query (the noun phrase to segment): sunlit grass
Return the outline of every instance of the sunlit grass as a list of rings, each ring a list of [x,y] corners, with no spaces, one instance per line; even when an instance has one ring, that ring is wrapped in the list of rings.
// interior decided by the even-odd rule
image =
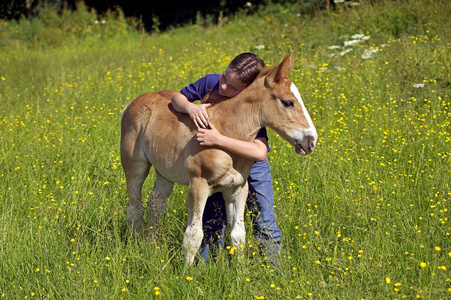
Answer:
[[[276,15],[270,9],[255,16],[238,16],[221,28],[186,27],[155,35],[144,35],[131,28],[118,13],[100,17],[87,13],[78,27],[47,25],[62,31],[59,42],[38,34],[32,39],[28,34],[37,26],[1,21],[0,68],[0,187],[0,298],[163,298],[170,299],[209,298],[255,299],[296,298],[399,299],[406,298],[445,299],[451,296],[450,189],[451,162],[450,37],[450,7],[448,1],[411,1],[406,3],[391,2],[307,18],[285,10]],[[132,240],[127,236],[125,216],[127,201],[124,178],[119,158],[120,116],[123,107],[139,94],[165,89],[177,90],[207,73],[222,71],[236,54],[250,50],[256,52],[270,65],[278,63],[286,53],[295,52],[296,61],[290,77],[299,88],[319,133],[319,144],[314,153],[306,157],[297,156],[291,146],[271,132],[269,157],[273,176],[278,224],[283,232],[283,251],[278,275],[258,251],[248,218],[245,263],[235,264],[232,248],[221,250],[216,261],[203,266],[185,268],[181,242],[186,223],[186,187],[176,186],[169,202],[163,228],[155,240]],[[149,181],[145,186],[146,195],[152,186]]]

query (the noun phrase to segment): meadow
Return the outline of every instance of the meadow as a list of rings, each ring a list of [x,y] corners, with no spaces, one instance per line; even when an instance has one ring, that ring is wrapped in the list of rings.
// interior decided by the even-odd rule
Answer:
[[[379,1],[374,5],[365,4],[307,15],[297,14],[296,7],[271,5],[251,15],[241,13],[229,18],[219,25],[203,26],[192,24],[158,33],[146,33],[137,29],[135,20],[125,18],[120,9],[103,14],[90,11],[81,3],[75,12],[64,10],[61,16],[50,8],[43,10],[40,18],[0,22],[0,298],[9,299],[392,299],[451,299],[451,186],[451,2],[444,0]],[[185,266],[181,243],[187,220],[187,188],[177,184],[167,204],[167,211],[160,234],[153,239],[131,239],[127,231],[125,216],[128,201],[119,150],[121,110],[133,99],[142,93],[167,89],[178,90],[208,73],[221,73],[234,56],[247,50],[256,53],[270,66],[279,63],[287,53],[295,53],[295,63],[289,77],[298,87],[319,134],[318,148],[310,156],[298,156],[290,145],[270,130],[270,158],[278,224],[283,233],[283,248],[277,272],[259,252],[248,217],[244,262],[236,263],[234,250],[227,247],[206,265]],[[151,191],[154,175],[152,170],[144,188],[145,197]]]

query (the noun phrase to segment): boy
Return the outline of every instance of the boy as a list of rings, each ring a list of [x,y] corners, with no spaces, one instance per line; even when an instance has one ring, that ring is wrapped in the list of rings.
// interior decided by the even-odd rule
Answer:
[[[225,150],[255,161],[248,178],[249,190],[247,205],[252,217],[254,234],[261,245],[269,260],[274,264],[282,246],[280,229],[276,226],[271,174],[267,156],[269,150],[266,128],[262,128],[253,142],[238,140],[221,135],[209,120],[206,109],[215,103],[208,103],[194,104],[193,101],[202,99],[213,90],[218,90],[219,94],[227,98],[231,98],[237,95],[253,82],[264,66],[264,62],[253,53],[243,53],[234,58],[222,74],[210,74],[185,87],[172,98],[171,102],[175,110],[189,115],[196,125],[198,129],[197,139],[202,146],[215,146]],[[209,248],[215,248],[223,246],[224,232],[227,222],[224,201],[221,193],[217,193],[208,198],[203,218],[204,238],[201,248],[201,257],[207,260]]]

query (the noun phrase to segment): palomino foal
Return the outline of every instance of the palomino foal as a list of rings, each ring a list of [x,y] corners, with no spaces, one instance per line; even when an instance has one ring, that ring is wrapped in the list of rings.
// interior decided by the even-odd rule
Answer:
[[[144,211],[141,199],[142,186],[153,164],[156,174],[154,188],[148,200],[148,230],[155,228],[165,209],[165,201],[170,196],[174,183],[188,185],[188,225],[182,241],[187,263],[192,264],[203,239],[202,218],[207,198],[214,193],[222,192],[225,199],[228,223],[231,228],[231,245],[241,249],[240,245],[245,245],[244,213],[246,200],[248,193],[247,178],[254,162],[214,147],[202,147],[196,140],[196,127],[187,114],[179,113],[173,109],[170,101],[175,91],[162,91],[141,95],[131,102],[123,111],[121,134],[121,161],[125,172],[129,201],[127,212],[127,224],[137,233],[142,225]],[[215,98],[215,105],[208,109],[210,120],[223,135],[252,142],[260,128],[268,126],[294,146],[296,153],[306,155],[313,151],[317,142],[317,132],[305,107],[297,88],[287,77],[293,63],[293,56],[289,55],[276,67],[262,70],[256,80],[237,96],[224,102]]]

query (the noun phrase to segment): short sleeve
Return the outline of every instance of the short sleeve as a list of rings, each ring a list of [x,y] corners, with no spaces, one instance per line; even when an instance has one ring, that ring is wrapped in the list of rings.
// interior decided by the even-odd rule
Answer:
[[[220,74],[210,74],[201,78],[195,82],[183,88],[180,92],[182,94],[191,102],[198,100],[201,100],[212,90],[218,87]]]
[[[269,140],[267,135],[267,131],[266,127],[262,127],[264,128],[261,128],[257,134],[256,138],[264,138],[268,141]],[[266,143],[267,149],[267,151],[270,152],[270,148],[268,142]]]

